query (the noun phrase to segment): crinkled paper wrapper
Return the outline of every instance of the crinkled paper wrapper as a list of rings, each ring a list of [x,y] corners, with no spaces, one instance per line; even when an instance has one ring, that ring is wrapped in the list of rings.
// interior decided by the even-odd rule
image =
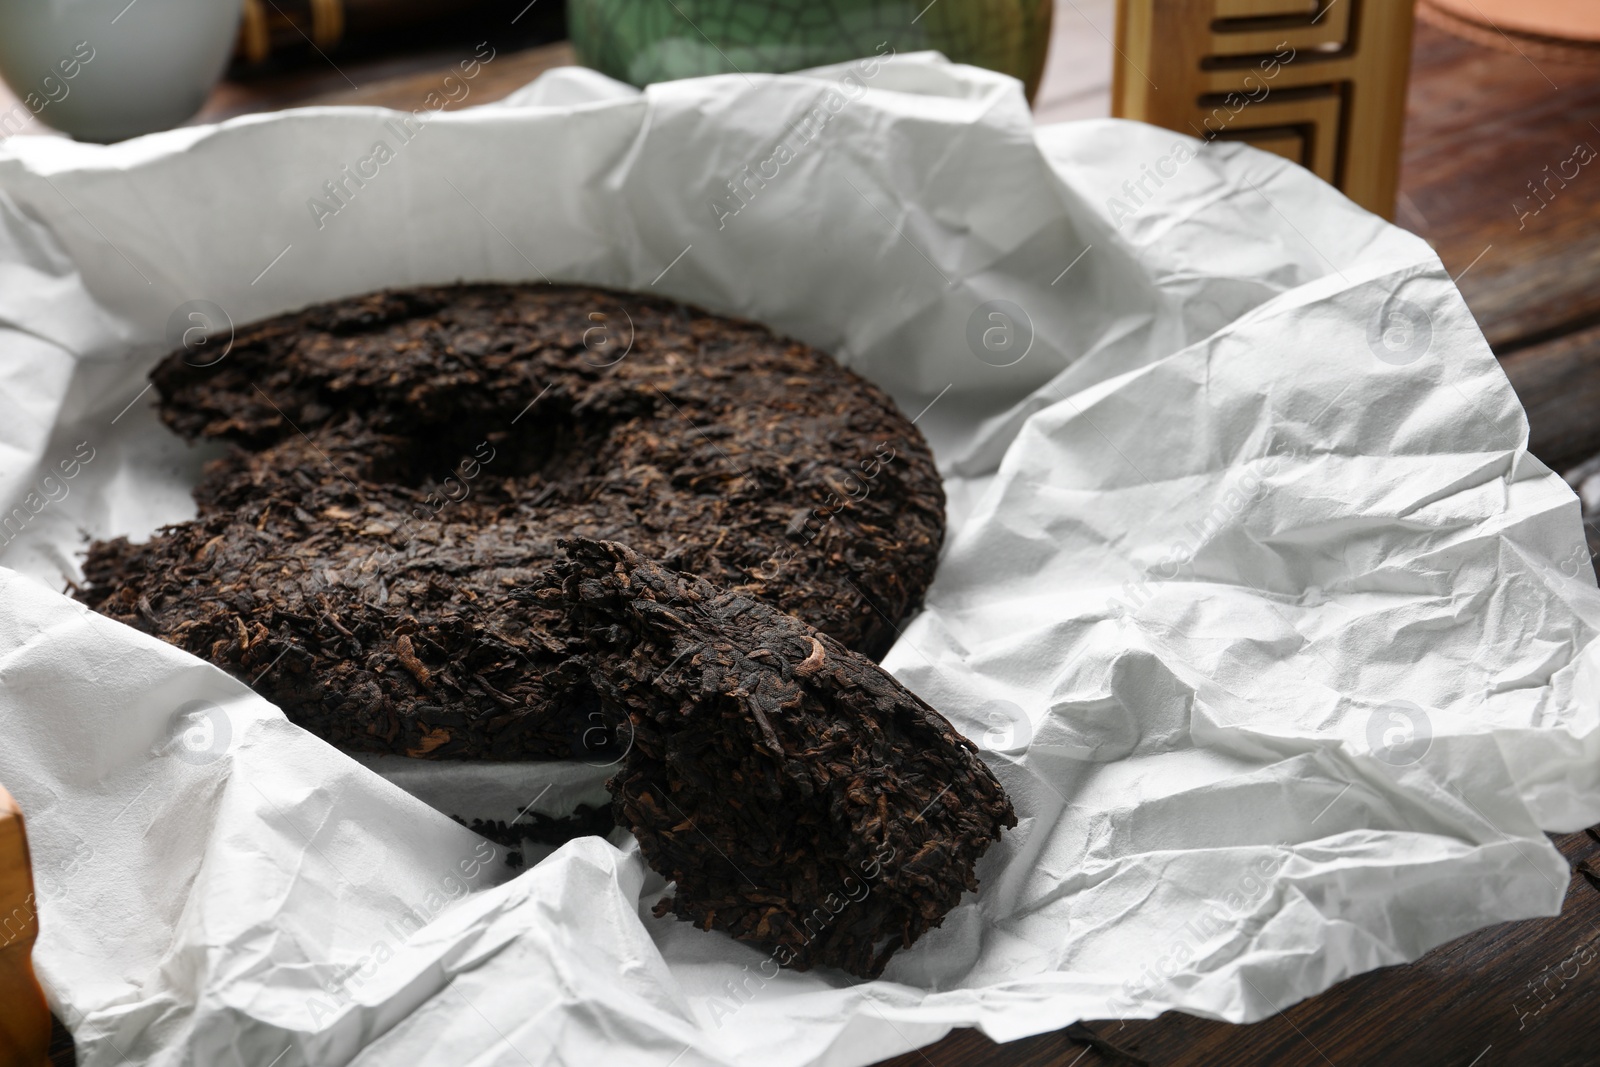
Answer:
[[[865,1064],[973,1025],[1002,1041],[1088,1018],[1152,1016],[1170,1008],[1242,1022],[1490,923],[1558,912],[1568,871],[1545,835],[1600,820],[1596,722],[1599,605],[1572,492],[1526,451],[1525,416],[1451,281],[1430,249],[1277,157],[1109,119],[1034,129],[1016,82],[925,55],[791,76],[725,76],[631,90],[581,70],[551,72],[503,104],[427,117],[402,142],[390,110],[318,107],[169,132],[110,147],[16,137],[0,153],[0,500],[27,512],[0,557],[0,777],[28,813],[42,917],[38,970],[86,1065],[157,1064]],[[603,767],[420,767],[405,759],[353,760],[298,729],[243,685],[187,654],[87,611],[59,593],[89,536],[144,535],[194,513],[188,491],[207,456],[163,430],[141,388],[190,301],[209,301],[237,323],[377,287],[542,277],[660,293],[768,325],[829,351],[884,386],[927,433],[948,483],[952,530],[928,601],[885,662],[983,747],[1021,819],[981,863],[982,890],[870,984],[830,971],[779,973],[759,950],[649,912],[664,887],[625,834],[576,841],[519,873],[447,813],[505,818],[603,797]],[[376,172],[331,217],[307,207],[346,166]]]

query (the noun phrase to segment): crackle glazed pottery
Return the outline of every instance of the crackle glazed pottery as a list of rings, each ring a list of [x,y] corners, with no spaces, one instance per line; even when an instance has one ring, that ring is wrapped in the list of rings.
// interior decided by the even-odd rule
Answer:
[[[568,27],[579,61],[608,75],[641,86],[657,81],[719,73],[784,72],[875,55],[933,49],[953,60],[997,70],[1022,79],[1030,99],[1042,74],[1052,11],[1052,0],[832,0],[673,0],[568,0]]]

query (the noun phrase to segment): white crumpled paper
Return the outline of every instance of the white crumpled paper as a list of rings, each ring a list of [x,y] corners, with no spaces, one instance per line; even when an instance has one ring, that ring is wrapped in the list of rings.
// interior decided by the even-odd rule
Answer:
[[[584,71],[554,71],[503,104],[428,117],[403,141],[388,110],[315,108],[163,133],[109,148],[20,137],[0,148],[0,497],[26,512],[0,563],[0,776],[28,813],[41,904],[40,975],[78,1040],[81,1063],[244,1064],[867,1064],[971,1024],[1002,1040],[1097,1017],[1152,1016],[1171,1008],[1243,1022],[1489,923],[1557,912],[1568,875],[1541,830],[1571,830],[1598,820],[1596,594],[1572,492],[1526,452],[1524,415],[1456,290],[1429,248],[1276,157],[1111,120],[1034,129],[1016,82],[918,55],[791,76],[725,76],[631,90]],[[980,865],[983,889],[871,984],[831,971],[776,974],[758,950],[648,913],[662,887],[625,835],[576,841],[514,878],[487,844],[431,807],[576,804],[604,777],[596,768],[385,768],[419,799],[295,727],[243,685],[184,653],[90,613],[58,593],[87,536],[135,535],[193,514],[188,490],[204,457],[159,427],[143,378],[192,301],[210,301],[237,323],[378,286],[543,277],[657,292],[760,321],[828,350],[888,388],[928,435],[948,481],[952,530],[933,590],[886,664],[984,747],[1021,819]],[[346,166],[374,173],[331,215],[307,207]]]

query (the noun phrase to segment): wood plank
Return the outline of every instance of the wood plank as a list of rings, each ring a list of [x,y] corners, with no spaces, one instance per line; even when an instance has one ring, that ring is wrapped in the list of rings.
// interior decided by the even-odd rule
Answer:
[[[498,101],[553,67],[577,65],[570,42],[562,42],[514,51],[496,51],[471,79],[460,78],[459,63],[477,58],[471,46],[411,53],[357,66],[304,68],[282,76],[256,79],[249,82],[222,82],[188,125],[215,122],[236,115],[290,107],[321,105],[372,105],[408,110],[435,106],[426,102],[433,93],[446,111]],[[456,77],[456,82],[446,86],[445,77]]]
[[[578,64],[570,42],[562,42],[509,53],[497,53],[491,61],[482,65],[475,78],[461,82],[454,63],[473,58],[472,50],[464,50],[456,61],[447,61],[442,70],[435,66],[412,74],[367,81],[358,89],[337,90],[301,99],[295,106],[320,105],[371,105],[407,110],[434,106],[423,102],[433,93],[443,104],[442,110],[452,110],[500,100],[550,69]],[[459,89],[444,86],[444,77],[454,76],[471,91],[462,96]],[[452,100],[449,93],[455,93],[460,98]]]
[[[1600,453],[1600,324],[1502,357],[1502,366],[1527,412],[1530,428],[1530,451],[1555,470],[1564,470]]]
[[[1600,159],[1578,168],[1575,180],[1552,184],[1543,207],[1528,186],[1573,157],[1575,146],[1585,143],[1600,151],[1600,67],[1536,62],[1462,41],[1426,24],[1417,25],[1401,175],[1401,201],[1396,221],[1429,240],[1453,275],[1491,344],[1501,355],[1600,321]]]

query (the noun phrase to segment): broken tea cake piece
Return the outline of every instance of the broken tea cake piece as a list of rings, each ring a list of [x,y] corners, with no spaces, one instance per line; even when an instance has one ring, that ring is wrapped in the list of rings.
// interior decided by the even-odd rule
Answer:
[[[968,739],[875,663],[768,603],[660,565],[615,542],[575,539],[561,542],[567,553],[528,595],[547,606],[562,605],[586,647],[567,668],[583,671],[604,706],[627,717],[632,742],[610,784],[616,821],[633,832],[649,865],[676,885],[655,909],[770,949],[775,964],[801,969],[827,963],[864,978],[877,977],[895,950],[911,945],[977,886],[976,861],[1017,818],[1005,793]]]

